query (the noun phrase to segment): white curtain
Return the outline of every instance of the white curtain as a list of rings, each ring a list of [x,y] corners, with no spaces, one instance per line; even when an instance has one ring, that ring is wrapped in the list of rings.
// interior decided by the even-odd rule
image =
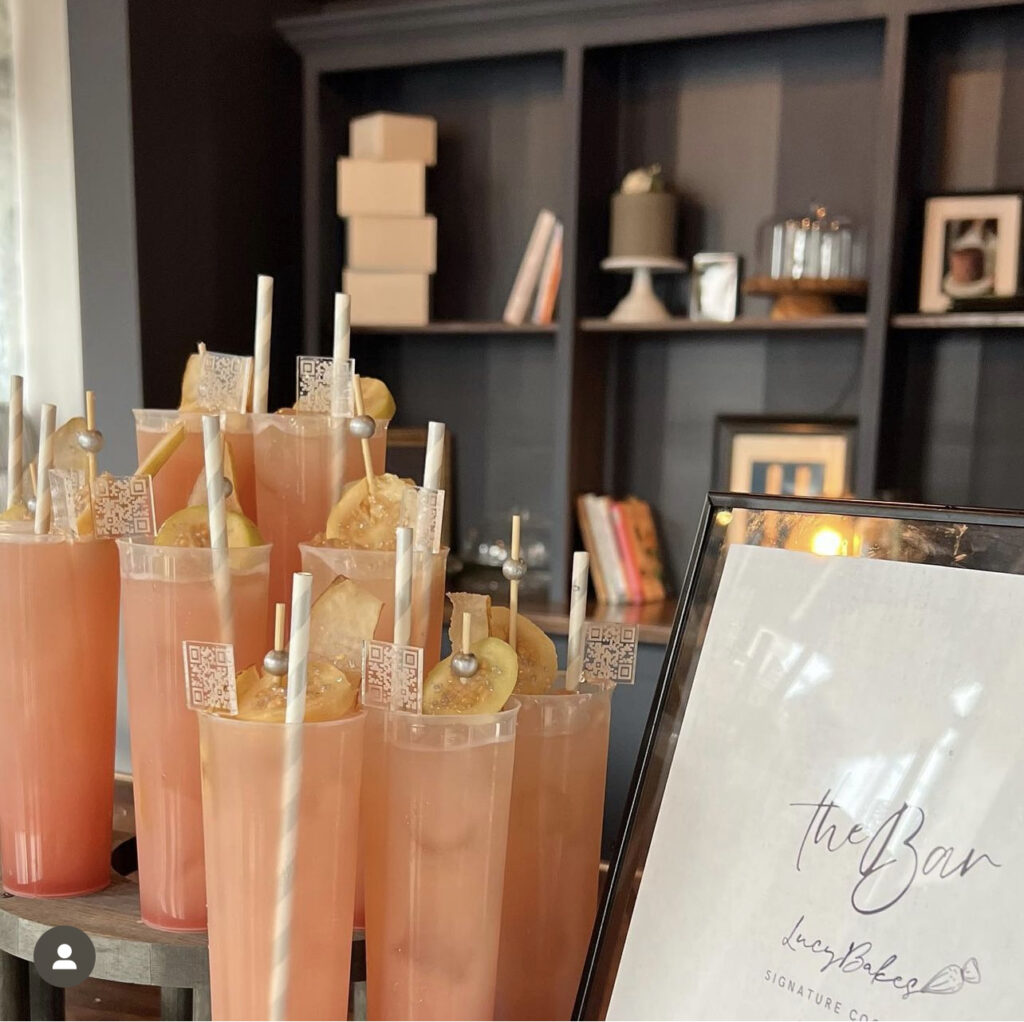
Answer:
[[[15,115],[12,34],[8,0],[0,0],[0,403],[4,412],[0,419],[1,459],[6,458],[7,432],[6,398],[9,392],[9,376],[22,370],[21,335],[21,286],[19,248],[18,190],[14,119]],[[6,505],[7,477],[4,464],[0,487],[0,501]]]

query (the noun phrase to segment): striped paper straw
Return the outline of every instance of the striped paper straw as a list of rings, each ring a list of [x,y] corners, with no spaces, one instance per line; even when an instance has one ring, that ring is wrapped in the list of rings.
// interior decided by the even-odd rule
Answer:
[[[234,639],[230,565],[226,531],[226,517],[223,466],[223,451],[219,415],[203,415],[202,420],[204,447],[204,457],[210,536],[214,575],[214,583],[221,629],[221,641],[232,645]]]
[[[433,421],[429,421],[428,427],[423,486],[426,490],[441,490],[441,479],[445,429],[444,423]]]
[[[408,527],[398,527],[396,531],[395,596],[394,626],[393,641],[396,646],[409,646],[411,637],[412,591],[413,563],[413,530]]]
[[[8,413],[9,422],[8,439],[8,484],[7,509],[11,508],[22,501],[22,479],[24,471],[23,456],[23,378],[19,375],[12,375],[10,379],[10,393]]]
[[[285,1018],[288,989],[295,864],[302,771],[302,723],[304,718],[311,604],[312,574],[299,572],[293,575],[292,607],[285,720],[285,746],[282,782],[281,828],[279,837],[276,899],[270,984],[270,1019],[276,1022]]]
[[[573,692],[577,689],[582,679],[583,641],[589,580],[589,553],[578,551],[573,555],[571,593],[569,614],[566,689]]]
[[[519,581],[512,578],[510,582],[509,601],[509,634],[508,643],[517,652],[518,607],[519,599]],[[517,560],[520,555],[520,545],[521,515],[512,515],[512,531],[509,557],[513,560]]]
[[[53,436],[55,429],[56,405],[44,403],[41,407],[40,424],[40,437],[37,466],[36,505],[34,525],[35,534],[40,535],[48,533],[50,529],[51,507],[51,496],[48,474],[53,464]]]
[[[350,357],[350,295],[343,293],[335,293],[333,332],[333,356],[335,367],[347,361]]]
[[[335,293],[334,311],[331,404],[332,420],[329,424],[331,440],[330,491],[332,507],[340,498],[344,480],[347,432],[346,423],[333,421],[340,410],[336,406],[337,396],[341,389],[341,376],[348,366],[350,347],[350,297],[343,293]]]
[[[255,358],[252,407],[253,412],[266,414],[268,402],[273,295],[273,277],[260,274],[257,279],[257,290],[254,353]]]

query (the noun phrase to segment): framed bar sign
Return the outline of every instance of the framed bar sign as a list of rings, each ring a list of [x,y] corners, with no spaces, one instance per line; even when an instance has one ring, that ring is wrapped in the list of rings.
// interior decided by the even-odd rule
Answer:
[[[620,1019],[991,1019],[1024,1017],[1024,516],[1018,513],[730,495],[710,496],[641,752],[621,845],[613,863],[577,1005],[577,1017]]]

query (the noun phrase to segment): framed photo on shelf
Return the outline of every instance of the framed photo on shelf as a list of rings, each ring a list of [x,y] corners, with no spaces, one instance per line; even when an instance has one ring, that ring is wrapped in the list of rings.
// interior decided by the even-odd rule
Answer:
[[[1020,261],[1024,191],[986,194],[959,194],[934,196],[926,200],[923,237],[919,311],[925,313],[947,312],[955,299],[977,299],[989,296],[1006,297],[1017,293],[1020,281]]]
[[[1024,695],[1018,676],[1024,645],[1018,610],[1024,598],[1024,513],[712,493],[705,507],[629,795],[619,846],[613,855],[574,1017],[588,1019],[1024,1018],[1024,988],[1019,979],[1019,934],[1024,892],[1012,869],[1024,854],[1024,750],[1018,738]],[[847,538],[832,556],[815,555],[815,537],[827,532]]]
[[[699,253],[693,256],[690,287],[689,317],[694,320],[730,322],[736,319],[739,284],[739,256],[734,253]]]
[[[849,418],[797,419],[790,417],[756,416],[721,416],[717,418],[713,471],[713,487],[722,491],[789,496],[841,498],[852,492],[857,420]]]

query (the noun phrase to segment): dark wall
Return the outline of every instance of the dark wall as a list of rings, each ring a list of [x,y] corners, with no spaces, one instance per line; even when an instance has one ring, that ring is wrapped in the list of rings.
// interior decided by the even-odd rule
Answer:
[[[271,408],[290,401],[300,327],[301,248],[300,169],[301,78],[299,60],[276,35],[273,25],[279,17],[314,12],[321,6],[308,0],[128,0],[140,308],[144,397],[147,407],[175,407],[178,402],[181,372],[187,355],[201,339],[213,350],[248,354],[252,348],[257,273],[270,273],[275,279]]]

